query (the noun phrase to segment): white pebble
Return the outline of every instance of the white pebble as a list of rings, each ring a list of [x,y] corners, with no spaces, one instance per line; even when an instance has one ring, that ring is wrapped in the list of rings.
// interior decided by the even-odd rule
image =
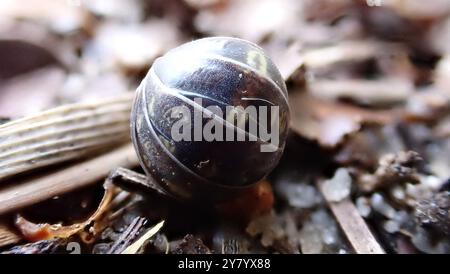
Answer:
[[[346,198],[350,195],[351,187],[352,180],[346,168],[339,168],[331,179],[325,181],[323,185],[323,189],[324,193],[328,200],[335,202],[338,202]]]

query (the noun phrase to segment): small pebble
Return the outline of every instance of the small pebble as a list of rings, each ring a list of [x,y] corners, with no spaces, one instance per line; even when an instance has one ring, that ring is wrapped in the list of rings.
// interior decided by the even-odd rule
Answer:
[[[320,195],[318,191],[314,186],[302,182],[280,181],[275,187],[276,192],[282,197],[287,200],[290,206],[297,208],[311,208],[315,206],[320,203],[321,199]]]
[[[346,168],[339,168],[331,179],[325,181],[323,185],[323,189],[324,193],[328,200],[334,202],[338,202],[346,198],[350,195],[351,188],[351,184],[352,180]]]

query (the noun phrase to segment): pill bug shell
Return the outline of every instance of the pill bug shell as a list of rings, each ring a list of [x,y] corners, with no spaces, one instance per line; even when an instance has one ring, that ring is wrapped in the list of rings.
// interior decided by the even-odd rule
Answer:
[[[259,46],[244,40],[226,37],[213,37],[198,40],[184,44],[170,51],[156,60],[138,88],[132,112],[131,123],[132,138],[140,159],[142,166],[148,175],[153,177],[168,193],[183,199],[192,199],[198,197],[215,200],[225,198],[230,194],[256,183],[263,178],[276,166],[283,152],[288,131],[289,115],[288,97],[285,84],[277,68]],[[270,121],[270,107],[277,106],[279,113],[279,124],[278,145],[274,141],[275,149],[270,152],[261,152],[261,145],[268,145],[273,141],[265,142],[260,138],[251,142],[248,137],[248,118],[246,123],[245,141],[237,141],[235,136],[234,141],[195,141],[196,114],[194,110],[208,117],[201,119],[203,126],[212,118],[224,124],[223,133],[230,129],[235,133],[240,130],[236,127],[232,127],[224,121],[227,117],[212,114],[205,109],[212,106],[219,110],[225,115],[227,106],[240,106],[245,110],[248,106],[267,107]],[[175,141],[171,133],[173,126],[180,118],[172,116],[173,107],[186,107],[191,114],[189,120],[193,127],[190,141]]]

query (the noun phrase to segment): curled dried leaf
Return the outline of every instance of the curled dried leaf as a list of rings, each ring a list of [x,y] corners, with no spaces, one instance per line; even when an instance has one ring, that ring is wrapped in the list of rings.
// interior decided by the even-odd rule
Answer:
[[[83,222],[65,226],[58,224],[41,223],[37,224],[30,221],[19,215],[16,218],[15,224],[25,239],[29,241],[36,241],[53,239],[57,238],[61,238],[65,239],[83,231],[87,231],[91,234],[99,233],[97,231],[86,229],[89,226],[93,226],[96,222],[100,220],[109,209],[116,192],[116,188],[109,184],[105,184],[105,193],[97,209],[88,219]]]

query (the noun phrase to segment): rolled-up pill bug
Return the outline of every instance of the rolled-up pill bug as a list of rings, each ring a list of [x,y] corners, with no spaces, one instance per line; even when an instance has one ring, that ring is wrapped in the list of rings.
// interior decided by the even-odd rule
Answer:
[[[148,176],[152,176],[167,194],[183,200],[220,201],[251,186],[269,174],[277,164],[284,150],[289,124],[289,115],[288,96],[285,84],[275,64],[268,58],[260,47],[252,43],[241,39],[226,37],[212,37],[192,41],[171,50],[155,61],[138,88],[132,112],[131,123],[132,139],[142,166]]]

